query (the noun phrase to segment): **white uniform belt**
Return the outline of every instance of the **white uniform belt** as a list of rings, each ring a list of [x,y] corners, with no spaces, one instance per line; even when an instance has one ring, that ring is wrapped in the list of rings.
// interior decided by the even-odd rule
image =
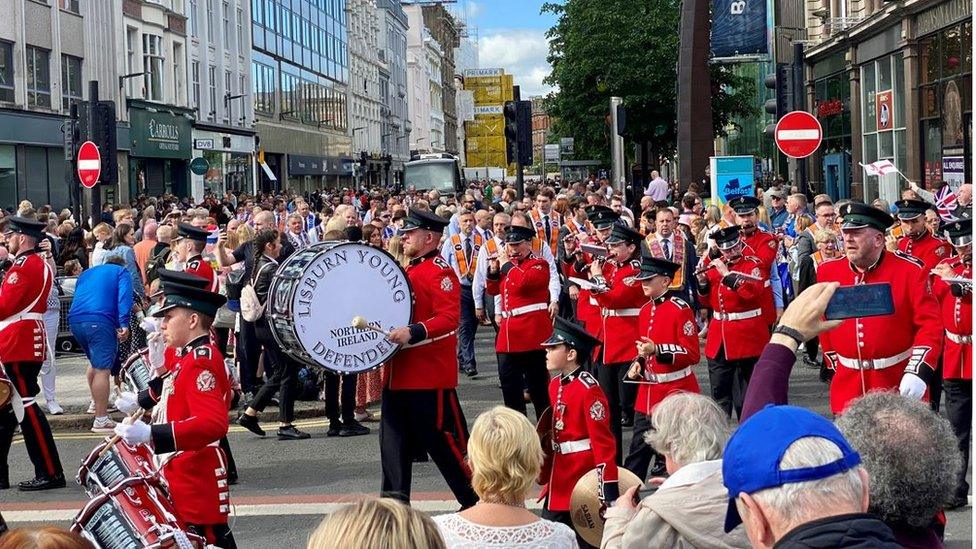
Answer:
[[[595,298],[591,297],[589,297],[589,303],[594,306],[599,306],[599,304]]]
[[[762,313],[762,309],[754,309],[749,311],[726,313],[715,311],[713,313],[713,318],[722,321],[731,321],[748,319],[760,316]]]
[[[0,321],[0,332],[17,322],[24,320],[32,320],[43,321],[44,317],[43,313],[22,313],[24,314],[19,314]]]
[[[640,308],[634,308],[612,309],[605,308],[601,310],[604,317],[631,317],[638,316],[640,312]]]
[[[692,374],[691,367],[686,367],[677,371],[657,374],[653,373],[647,373],[645,376],[648,381],[652,383],[665,383],[685,378]]]
[[[456,334],[456,331],[453,331],[437,337],[431,338],[412,344],[402,345],[401,349],[413,348],[429,344],[452,336]]]
[[[554,451],[560,454],[569,454],[576,453],[588,450],[591,448],[591,442],[589,438],[585,439],[557,443],[553,443]]]
[[[536,311],[545,310],[549,307],[547,303],[536,303],[528,305],[514,308],[510,310],[501,312],[501,318],[509,318],[525,314]]]
[[[764,283],[764,287],[771,287],[771,281],[769,280],[765,280]]]
[[[946,330],[946,337],[951,341],[958,344],[971,344],[973,341],[973,336],[968,334],[959,334]]]
[[[845,367],[858,370],[876,370],[885,369],[899,364],[912,357],[912,347],[903,352],[891,357],[876,359],[869,359],[859,360],[855,358],[850,358],[838,355],[837,358],[838,362]]]

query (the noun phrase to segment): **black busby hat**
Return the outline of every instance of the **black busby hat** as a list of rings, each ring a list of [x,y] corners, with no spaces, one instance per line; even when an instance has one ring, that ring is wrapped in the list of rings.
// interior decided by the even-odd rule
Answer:
[[[879,231],[884,232],[893,224],[893,219],[889,214],[877,208],[860,203],[849,202],[840,207],[839,214],[842,223],[841,229],[855,229],[867,227],[873,228]]]
[[[400,232],[406,232],[417,229],[422,229],[437,232],[443,232],[444,228],[451,222],[429,211],[415,208],[410,208],[404,222]]]

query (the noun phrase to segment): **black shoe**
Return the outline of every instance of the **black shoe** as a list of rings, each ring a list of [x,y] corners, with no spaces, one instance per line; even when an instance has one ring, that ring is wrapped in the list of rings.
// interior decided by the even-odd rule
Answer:
[[[633,427],[634,423],[634,418],[632,417],[625,417],[621,419],[621,426],[624,427]]]
[[[257,417],[245,414],[241,414],[237,420],[238,424],[244,427],[254,434],[262,437],[266,436],[266,432],[260,427]]]
[[[338,436],[343,437],[348,437],[365,435],[370,433],[370,429],[366,427],[354,420],[350,422],[345,422],[339,431]]]
[[[229,471],[227,475],[227,481],[229,485],[236,485],[238,481],[238,475],[237,471]]]
[[[476,368],[471,368],[463,370],[467,377],[472,378],[478,375],[478,372]]]
[[[285,427],[278,427],[277,434],[279,440],[302,440],[311,438],[310,434],[299,430],[291,424]]]
[[[63,473],[60,473],[52,477],[38,477],[31,480],[19,483],[18,488],[22,491],[39,491],[66,487],[66,482]]]
[[[330,425],[327,433],[327,437],[340,436],[342,430],[342,426],[341,421],[336,420],[330,421]]]
[[[968,497],[965,495],[960,496],[955,494],[950,501],[945,505],[945,510],[952,510],[960,508],[968,505]]]

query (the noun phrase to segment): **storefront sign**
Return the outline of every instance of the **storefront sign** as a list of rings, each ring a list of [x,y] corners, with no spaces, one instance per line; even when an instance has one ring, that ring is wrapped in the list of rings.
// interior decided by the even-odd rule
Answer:
[[[215,148],[213,139],[195,139],[193,147],[194,149],[203,150],[211,150]]]
[[[827,99],[817,104],[816,111],[817,117],[820,118],[837,115],[843,113],[843,102],[839,99]]]
[[[713,57],[730,57],[743,55],[767,54],[767,12],[765,0],[714,0],[712,10],[711,51]]]
[[[210,163],[206,158],[202,157],[196,157],[191,160],[190,165],[190,169],[192,173],[202,176],[206,174],[210,167]]]
[[[478,69],[467,69],[463,72],[465,77],[487,77],[502,76],[504,73],[504,69],[500,68],[480,68]]]
[[[500,105],[493,105],[489,106],[477,106],[473,107],[473,111],[475,116],[480,115],[494,115],[503,113],[503,107]]]
[[[958,189],[961,184],[965,182],[965,156],[942,156],[942,178],[954,191]]]
[[[353,168],[353,160],[341,157],[322,157],[299,155],[288,155],[288,171],[290,176],[301,176],[308,175],[312,176],[331,175],[348,175],[352,174]]]
[[[889,90],[877,92],[875,96],[876,110],[875,109],[877,131],[891,130],[893,127],[892,90]]]
[[[922,36],[959,21],[972,18],[972,3],[968,0],[951,0],[947,2],[940,3],[928,10],[919,14],[916,18],[916,36]]]
[[[130,108],[130,120],[131,156],[144,157],[187,159],[191,156],[191,123],[189,119],[183,116],[161,111],[154,112],[138,108]]]
[[[560,160],[560,146],[557,144],[546,144],[544,147],[544,162],[549,163],[558,163]]]

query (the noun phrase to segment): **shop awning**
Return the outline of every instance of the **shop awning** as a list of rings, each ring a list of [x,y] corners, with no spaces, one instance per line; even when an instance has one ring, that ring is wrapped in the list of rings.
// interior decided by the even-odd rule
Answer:
[[[265,162],[259,162],[260,165],[267,177],[272,181],[278,182],[277,178]]]

